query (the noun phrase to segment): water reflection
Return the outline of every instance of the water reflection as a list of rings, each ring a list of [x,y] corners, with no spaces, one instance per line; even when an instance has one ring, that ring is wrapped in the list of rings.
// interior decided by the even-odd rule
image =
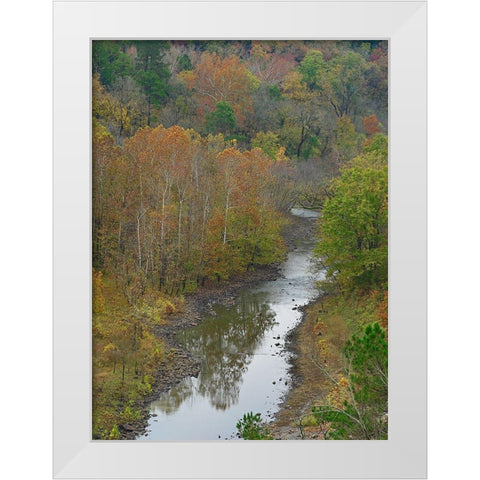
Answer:
[[[153,403],[156,408],[167,415],[171,415],[175,413],[183,402],[185,402],[188,398],[192,396],[195,390],[194,382],[195,378],[187,377],[180,383],[169,391],[168,394],[161,395],[161,398]]]
[[[274,314],[264,302],[265,294],[241,294],[237,307],[216,306],[214,310],[215,314],[196,327],[185,331],[179,336],[179,340],[183,347],[194,355],[201,362],[201,372],[197,379],[189,378],[174,388],[162,399],[154,405],[166,414],[172,414],[195,392],[209,399],[210,404],[217,410],[225,410],[237,403],[244,373],[246,372],[255,352],[264,338],[264,333],[274,325]]]

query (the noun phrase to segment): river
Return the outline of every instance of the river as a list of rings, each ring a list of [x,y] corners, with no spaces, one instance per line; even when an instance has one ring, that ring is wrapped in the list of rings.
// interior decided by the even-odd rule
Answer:
[[[316,296],[315,281],[321,278],[322,273],[313,273],[311,263],[315,238],[305,238],[296,242],[295,246],[288,254],[279,278],[273,281],[265,281],[253,288],[239,289],[236,303],[230,307],[214,305],[210,315],[197,326],[179,333],[179,343],[201,362],[201,369],[197,378],[189,377],[151,403],[151,417],[145,434],[136,438],[140,440],[177,441],[236,439],[236,422],[247,412],[260,413],[265,421],[272,418],[289,387],[289,354],[285,347],[285,338],[289,331],[297,325],[302,317],[298,307],[306,304]],[[318,212],[293,208],[292,213],[313,222],[318,218]]]

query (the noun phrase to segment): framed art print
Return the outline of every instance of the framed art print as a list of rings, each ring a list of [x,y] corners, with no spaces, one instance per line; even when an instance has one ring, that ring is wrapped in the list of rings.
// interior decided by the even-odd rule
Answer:
[[[54,469],[55,478],[424,478],[426,474],[426,2],[334,1],[212,1],[60,1],[54,3]]]

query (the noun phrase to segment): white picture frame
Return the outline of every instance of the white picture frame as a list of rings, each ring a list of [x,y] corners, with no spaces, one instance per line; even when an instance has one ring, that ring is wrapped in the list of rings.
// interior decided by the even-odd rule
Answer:
[[[54,1],[54,478],[426,478],[426,1],[222,1],[64,1]],[[389,43],[389,201],[389,439],[385,441],[171,442],[91,441],[91,236],[90,232],[91,168],[90,145],[91,105],[90,97],[91,67],[90,54],[91,40],[104,38],[187,39],[387,39]]]

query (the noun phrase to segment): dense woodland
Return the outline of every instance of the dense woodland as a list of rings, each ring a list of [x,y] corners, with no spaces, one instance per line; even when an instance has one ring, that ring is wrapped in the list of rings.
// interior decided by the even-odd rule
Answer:
[[[368,298],[368,316],[360,312],[357,321],[350,322],[350,331],[356,335],[344,352],[352,367],[342,378],[347,390],[335,385],[337,401],[316,409],[319,424],[329,423],[331,438],[383,438],[385,434],[376,421],[386,412],[386,389],[364,387],[371,375],[360,386],[354,372],[368,367],[358,365],[358,343],[373,335],[382,345],[382,363],[386,358],[386,322],[388,187],[387,105],[388,101],[388,51],[386,41],[94,41],[92,51],[92,169],[93,359],[93,438],[121,439],[119,426],[139,418],[138,400],[152,391],[153,372],[161,365],[168,368],[169,354],[162,339],[154,335],[154,327],[167,321],[169,316],[181,310],[186,295],[263,266],[282,261],[287,250],[281,233],[293,205],[322,210],[316,255],[327,271],[327,280],[319,287],[340,305]],[[375,404],[374,429],[365,434],[366,419],[354,422],[351,418],[363,408],[370,412]],[[363,328],[378,317],[382,326]],[[343,415],[343,426],[331,427]]]

